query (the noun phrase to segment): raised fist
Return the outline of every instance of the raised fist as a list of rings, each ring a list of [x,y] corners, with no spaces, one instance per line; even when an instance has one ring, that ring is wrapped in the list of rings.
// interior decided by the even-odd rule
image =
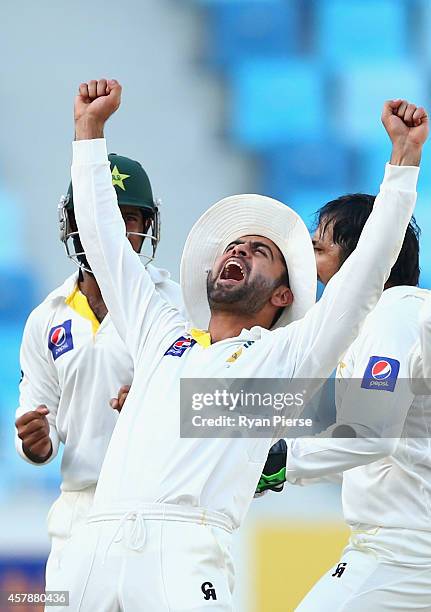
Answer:
[[[429,122],[426,110],[422,107],[418,107],[405,100],[398,99],[385,102],[381,118],[384,126],[394,146],[406,148],[421,148],[427,139],[429,132]]]
[[[100,79],[99,81],[92,80],[87,83],[82,83],[79,87],[79,92],[75,99],[74,111],[75,127],[78,139],[80,137],[79,130],[84,131],[88,126],[95,127],[103,133],[103,128],[105,123],[109,118],[120,106],[122,89],[120,84],[115,80]],[[84,133],[82,137],[97,137],[97,134],[93,135]]]
[[[22,441],[23,452],[32,460],[37,462],[45,461],[51,455],[52,449],[52,444],[49,436],[50,430],[49,424],[46,416],[49,412],[46,406],[40,405],[33,411],[29,411],[17,419],[15,424],[17,429],[18,436]]]

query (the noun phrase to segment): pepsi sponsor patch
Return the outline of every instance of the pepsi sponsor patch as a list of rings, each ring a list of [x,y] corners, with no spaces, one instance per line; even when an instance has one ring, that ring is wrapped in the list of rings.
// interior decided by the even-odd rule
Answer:
[[[48,346],[52,354],[54,360],[74,348],[71,328],[72,320],[68,320],[63,323],[52,328],[49,333]]]
[[[176,357],[181,357],[187,349],[192,347],[197,342],[193,338],[182,336],[178,339],[177,339],[165,353],[164,356],[170,355]]]
[[[386,357],[371,356],[362,380],[361,388],[368,389],[381,390],[393,392],[396,384],[400,366],[400,361]]]

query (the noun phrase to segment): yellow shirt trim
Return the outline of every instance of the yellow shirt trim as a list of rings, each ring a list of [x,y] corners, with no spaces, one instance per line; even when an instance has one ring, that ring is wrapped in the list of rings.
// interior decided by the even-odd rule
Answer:
[[[209,332],[195,328],[191,328],[190,333],[191,337],[200,345],[204,348],[208,348],[211,344],[211,337]]]
[[[65,303],[71,307],[74,310],[81,316],[91,322],[93,335],[95,335],[100,327],[100,323],[91,309],[88,303],[86,296],[80,291],[78,286],[76,286],[72,293],[66,298]]]

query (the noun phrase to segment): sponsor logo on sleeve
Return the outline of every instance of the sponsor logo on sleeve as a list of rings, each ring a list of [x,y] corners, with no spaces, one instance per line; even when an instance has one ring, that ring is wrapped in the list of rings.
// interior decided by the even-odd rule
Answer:
[[[164,355],[165,356],[181,357],[187,349],[192,347],[197,342],[193,338],[184,336],[179,337],[169,348]]]
[[[49,333],[48,342],[48,347],[52,354],[54,360],[74,348],[71,327],[72,321],[69,319],[63,323],[52,328]]]
[[[400,366],[400,361],[386,357],[372,356],[369,361],[362,380],[361,388],[368,389],[381,390],[393,392],[396,384]]]

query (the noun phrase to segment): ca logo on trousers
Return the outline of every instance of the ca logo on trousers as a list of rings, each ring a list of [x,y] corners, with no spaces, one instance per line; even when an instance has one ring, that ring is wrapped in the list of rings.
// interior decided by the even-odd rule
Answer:
[[[332,575],[332,577],[336,577],[341,578],[342,575],[345,570],[347,563],[339,563],[335,571]]]
[[[216,592],[214,587],[212,583],[210,582],[205,582],[201,585],[201,589],[204,595],[204,599],[207,600],[214,599],[212,600],[217,600]]]

